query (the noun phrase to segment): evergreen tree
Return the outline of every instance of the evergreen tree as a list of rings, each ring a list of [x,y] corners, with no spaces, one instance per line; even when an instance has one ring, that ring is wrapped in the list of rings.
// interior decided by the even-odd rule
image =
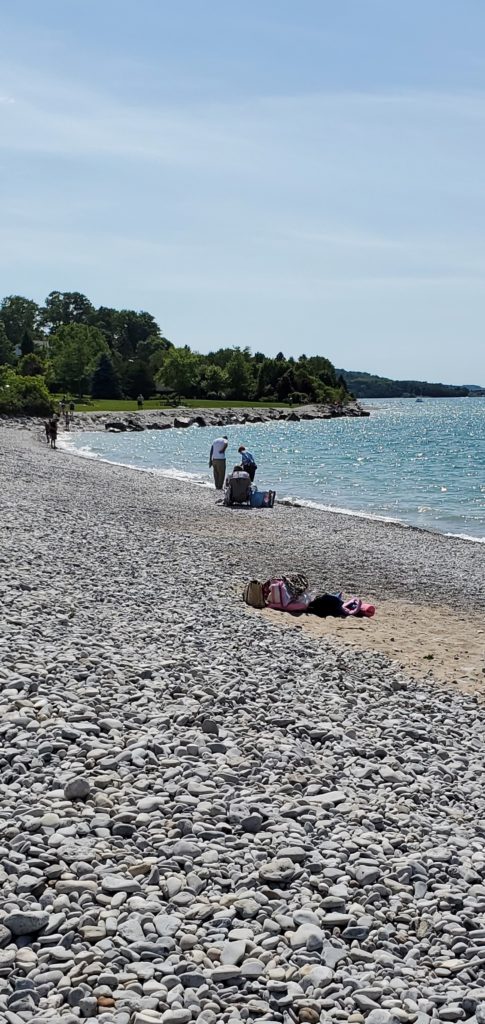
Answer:
[[[22,357],[33,353],[35,349],[33,338],[30,330],[26,329],[23,334],[20,346]]]
[[[140,394],[147,398],[152,395],[155,389],[155,384],[152,372],[148,363],[138,359],[133,359],[128,362],[123,378],[123,389],[126,395],[134,399]]]
[[[34,352],[23,355],[20,359],[17,366],[17,371],[20,375],[29,377],[40,376],[45,376],[46,368],[42,359],[37,353]]]
[[[114,366],[111,357],[106,353],[102,353],[99,358],[95,369],[93,373],[91,385],[91,394],[93,398],[104,399],[116,399],[121,397],[121,388],[119,378]]]

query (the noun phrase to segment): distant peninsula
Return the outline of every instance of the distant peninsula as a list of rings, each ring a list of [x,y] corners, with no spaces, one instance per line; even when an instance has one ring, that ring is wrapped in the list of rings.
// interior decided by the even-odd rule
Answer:
[[[368,398],[415,397],[465,397],[473,395],[485,394],[485,389],[475,385],[466,385],[456,386],[416,380],[395,380],[361,371],[352,371],[338,368],[335,373],[343,378],[348,389],[357,399]]]

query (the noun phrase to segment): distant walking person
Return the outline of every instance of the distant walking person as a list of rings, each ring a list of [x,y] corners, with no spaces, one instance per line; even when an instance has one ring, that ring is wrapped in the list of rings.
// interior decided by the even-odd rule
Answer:
[[[140,393],[137,398],[137,403],[139,411],[143,408],[144,402],[144,396]]]
[[[70,422],[73,422],[75,407],[75,403],[71,400],[69,407],[69,414]]]
[[[257,468],[253,455],[246,449],[244,445],[239,445],[238,451],[241,456],[241,462],[244,470],[249,474],[251,482],[253,482]]]
[[[54,414],[49,421],[49,428],[50,444],[51,448],[56,449],[56,445],[58,429],[58,417]]]
[[[218,490],[223,490],[226,472],[226,452],[228,445],[228,440],[225,435],[213,441],[210,452],[209,463],[209,467],[213,469],[215,488]]]

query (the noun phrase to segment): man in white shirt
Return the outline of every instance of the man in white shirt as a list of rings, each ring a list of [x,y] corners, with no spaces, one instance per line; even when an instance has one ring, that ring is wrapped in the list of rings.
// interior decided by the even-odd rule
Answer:
[[[215,486],[217,490],[223,490],[226,472],[226,452],[228,445],[228,438],[224,436],[214,440],[212,444],[210,452],[209,465],[213,470],[214,480]]]

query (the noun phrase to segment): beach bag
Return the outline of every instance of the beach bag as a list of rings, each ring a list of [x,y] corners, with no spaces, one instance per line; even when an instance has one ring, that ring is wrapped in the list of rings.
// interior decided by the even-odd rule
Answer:
[[[293,573],[282,576],[282,577],[291,596],[295,598],[299,596],[303,593],[308,590],[309,582],[305,574],[301,573]]]
[[[265,601],[263,593],[263,584],[257,580],[251,580],[245,587],[243,593],[243,599],[245,603],[254,608],[261,609],[265,607]]]
[[[310,596],[307,592],[303,592],[295,597],[290,591],[284,579],[274,579],[267,582],[264,586],[264,592],[267,607],[276,610],[284,611],[295,614],[299,614],[306,611],[311,600]]]
[[[252,508],[272,508],[275,502],[276,492],[271,490],[265,491],[260,491],[255,489],[251,491],[250,504]]]

